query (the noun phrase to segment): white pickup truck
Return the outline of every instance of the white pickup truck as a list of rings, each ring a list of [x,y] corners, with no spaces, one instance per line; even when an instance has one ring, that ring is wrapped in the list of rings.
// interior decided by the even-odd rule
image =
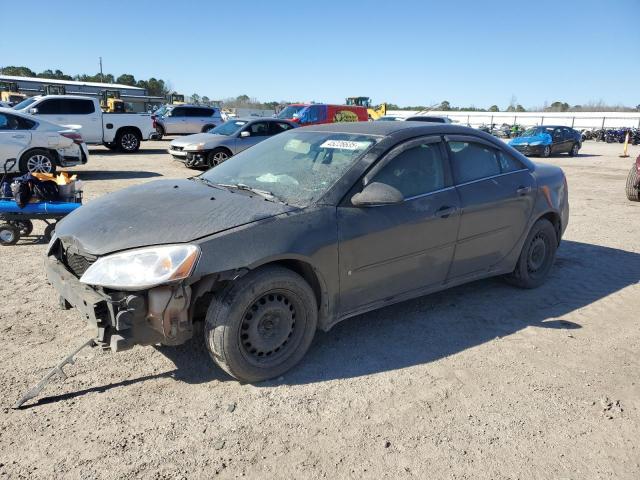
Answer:
[[[151,116],[147,114],[121,113],[102,113],[98,100],[90,97],[71,95],[46,95],[28,98],[14,107],[18,112],[30,114],[56,124],[70,127],[79,131],[85,143],[90,144],[102,144],[113,150],[118,150],[128,153],[136,152],[139,148],[141,141],[151,139],[157,136]]]

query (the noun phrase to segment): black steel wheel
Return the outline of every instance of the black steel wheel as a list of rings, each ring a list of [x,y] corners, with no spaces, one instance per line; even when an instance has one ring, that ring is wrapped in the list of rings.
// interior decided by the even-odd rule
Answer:
[[[279,376],[294,366],[306,353],[314,336],[317,322],[317,303],[311,287],[299,274],[279,266],[268,266],[249,273],[231,284],[214,298],[208,309],[205,328],[205,339],[212,358],[225,371],[239,380],[247,382],[256,382]]]
[[[579,152],[580,146],[580,144],[578,143],[574,143],[572,146],[571,150],[569,151],[569,155],[573,157],[577,156]]]
[[[547,158],[550,156],[551,150],[550,146],[549,145],[545,145],[543,150],[542,155],[543,158]]]
[[[33,225],[32,221],[27,219],[28,220],[22,220],[11,222],[10,223],[17,227],[19,230],[21,236],[26,236],[30,235],[33,230]]]
[[[533,226],[524,244],[516,266],[512,273],[505,277],[508,282],[522,288],[535,288],[543,284],[546,280],[553,264],[558,244],[558,240],[556,231],[553,225],[547,219],[541,218]]]
[[[55,228],[55,224],[48,224],[44,231],[43,237],[46,242],[50,241],[53,235]]]
[[[8,223],[0,224],[0,245],[6,246],[15,245],[19,241],[20,237],[20,233],[19,228],[14,225]]]

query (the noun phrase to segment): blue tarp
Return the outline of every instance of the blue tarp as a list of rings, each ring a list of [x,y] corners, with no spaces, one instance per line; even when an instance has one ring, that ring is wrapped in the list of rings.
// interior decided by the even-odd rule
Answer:
[[[59,202],[47,202],[29,203],[24,206],[24,208],[19,208],[14,200],[0,200],[0,214],[5,213],[20,213],[30,215],[44,214],[49,215],[65,215],[73,211],[81,206],[81,203]]]

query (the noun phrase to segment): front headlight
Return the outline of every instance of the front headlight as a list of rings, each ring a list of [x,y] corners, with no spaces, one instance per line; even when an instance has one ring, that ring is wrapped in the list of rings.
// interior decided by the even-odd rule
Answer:
[[[80,279],[81,283],[115,289],[130,290],[140,290],[187,278],[192,272],[197,262],[200,252],[198,245],[174,245],[140,248],[110,255],[99,259],[87,269]]]
[[[538,146],[543,144],[543,142],[541,141],[535,141],[530,143],[530,146]]]
[[[191,151],[200,151],[205,149],[205,143],[200,143],[193,145],[189,145],[184,148],[184,150]]]

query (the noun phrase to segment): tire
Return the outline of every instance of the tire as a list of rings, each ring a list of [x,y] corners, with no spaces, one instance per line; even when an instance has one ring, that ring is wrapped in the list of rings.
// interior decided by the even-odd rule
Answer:
[[[30,173],[56,173],[56,164],[54,155],[50,152],[44,149],[35,149],[24,154],[20,160],[19,165],[20,172],[23,174]]]
[[[222,148],[218,148],[211,151],[207,156],[207,164],[210,169],[222,163],[232,156],[231,152],[226,149]]]
[[[580,147],[580,144],[578,143],[574,143],[571,148],[569,152],[568,151],[569,156],[574,157],[578,155]]]
[[[558,242],[556,231],[553,225],[547,219],[541,218],[534,224],[525,241],[514,271],[505,278],[509,283],[518,287],[528,289],[537,288],[545,282],[551,268],[555,259]]]
[[[631,169],[628,175],[626,183],[626,195],[628,200],[633,201],[640,201],[640,188],[634,186],[638,179],[638,175],[636,165],[634,164]]]
[[[116,141],[117,148],[121,151],[125,153],[133,153],[139,150],[141,141],[140,135],[136,132],[130,130],[126,130],[117,134]]]
[[[6,223],[2,223],[4,224],[0,224],[0,245],[6,246],[15,245],[19,241],[20,237],[20,233],[19,228],[13,225]]]
[[[550,156],[551,150],[551,149],[549,145],[546,145],[543,150],[542,154],[540,155],[544,158],[548,158]]]
[[[202,128],[201,133],[205,133],[210,129],[215,127],[215,125],[208,124],[210,125],[206,125]]]
[[[18,220],[20,221],[11,222],[12,224],[18,228],[21,236],[27,236],[31,234],[33,230],[33,224],[31,220]]]
[[[55,223],[51,224],[48,224],[44,231],[43,235],[44,241],[49,242],[50,241],[53,235],[55,228]]]
[[[207,311],[204,331],[206,344],[213,359],[226,373],[243,382],[254,383],[282,375],[300,361],[309,348],[316,331],[318,310],[315,296],[310,286],[301,276],[290,270],[279,266],[269,266],[251,272],[234,282],[214,297]]]
[[[165,131],[163,127],[160,125],[156,125],[156,131],[159,136],[156,140],[161,140],[164,135],[165,135]]]

